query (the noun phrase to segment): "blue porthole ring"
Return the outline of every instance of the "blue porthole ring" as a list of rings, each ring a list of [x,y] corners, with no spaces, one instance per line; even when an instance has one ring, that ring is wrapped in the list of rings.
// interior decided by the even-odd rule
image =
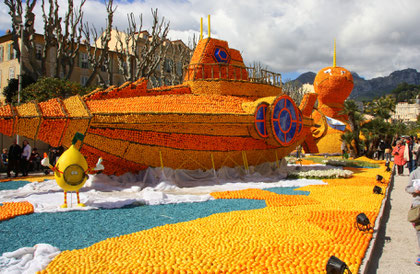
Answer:
[[[273,135],[277,142],[284,146],[288,146],[294,143],[295,139],[299,136],[302,131],[303,126],[302,121],[302,115],[300,111],[296,106],[293,100],[287,95],[283,95],[278,97],[275,101],[272,106],[271,118]]]
[[[268,137],[268,133],[266,123],[266,117],[268,105],[267,103],[261,103],[257,108],[255,114],[255,128],[259,136],[264,138]]]

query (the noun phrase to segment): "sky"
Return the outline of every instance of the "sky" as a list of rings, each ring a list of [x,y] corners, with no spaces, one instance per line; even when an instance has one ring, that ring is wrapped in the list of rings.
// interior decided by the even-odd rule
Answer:
[[[263,0],[215,0],[209,1],[189,0],[167,0],[115,1],[113,6],[118,6],[114,16],[114,25],[123,31],[127,26],[127,14],[133,12],[136,17],[143,13],[143,29],[150,30],[151,20],[151,9],[158,8],[159,15],[170,21],[169,39],[182,39],[187,45],[194,33],[198,38],[200,30],[200,17],[204,18],[204,37],[207,37],[207,15],[211,15],[211,37],[228,41],[230,47],[240,50],[247,66],[257,61],[283,76],[283,80],[292,80],[302,73],[310,71],[317,72],[326,66],[332,66],[333,58],[334,39],[336,39],[337,65],[357,73],[366,79],[389,75],[392,71],[410,68],[420,70],[420,32],[416,30],[420,25],[420,2],[416,0],[364,0]],[[99,29],[105,25],[106,11],[104,1],[87,0],[84,6],[84,20],[94,25]],[[4,34],[6,30],[11,28],[7,7],[2,0],[0,6],[0,35]],[[35,9],[37,15],[35,27],[38,33],[42,33],[41,1],[39,0]],[[64,14],[67,0],[58,0],[60,7],[60,13]],[[75,0],[75,6],[80,2]]]

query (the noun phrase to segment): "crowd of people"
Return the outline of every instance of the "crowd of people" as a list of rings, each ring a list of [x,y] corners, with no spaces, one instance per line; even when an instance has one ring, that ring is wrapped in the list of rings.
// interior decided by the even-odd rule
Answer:
[[[420,144],[420,140],[416,137],[410,136],[406,136],[408,137],[395,138],[392,146],[393,148],[391,153],[394,158],[394,163],[396,167],[396,175],[400,176],[404,176],[404,167],[408,168],[409,176],[408,183],[405,189],[407,193],[411,194],[413,198],[411,204],[411,208],[416,208],[420,207],[420,167]],[[420,249],[420,215],[418,221],[412,222],[414,229],[415,227],[419,247]],[[420,253],[415,263],[420,266]],[[383,149],[385,155],[391,150]],[[378,151],[381,149],[378,146]],[[378,153],[378,158],[380,154]]]
[[[29,171],[35,171],[40,170],[40,166],[41,158],[36,148],[32,149],[27,140],[24,140],[21,147],[15,139],[12,144],[7,151],[7,148],[3,148],[1,158],[1,162],[3,167],[6,171],[7,177],[11,177],[11,172],[13,171],[15,177],[19,177],[18,176],[20,172],[23,176],[27,176]]]
[[[402,176],[404,172],[403,173],[405,165],[410,173],[416,169],[420,164],[420,141],[417,137],[409,136],[405,136],[407,137],[395,138],[392,145],[393,148],[391,153],[394,158],[394,163],[396,166],[397,171],[397,175]],[[385,155],[392,149],[388,148],[383,149]],[[384,156],[388,162],[389,158],[390,160],[391,155]]]
[[[22,141],[22,146],[20,146],[15,139],[9,149],[5,148],[2,149],[1,160],[1,164],[2,170],[6,171],[7,177],[11,177],[13,171],[14,177],[18,177],[20,173],[23,176],[28,176],[28,173],[31,172],[44,171],[44,167],[41,166],[41,162],[42,158],[36,147],[32,148],[27,140]],[[51,159],[50,163],[54,165],[59,156],[61,155],[64,149],[61,147],[57,148],[51,147],[49,150],[49,158]]]

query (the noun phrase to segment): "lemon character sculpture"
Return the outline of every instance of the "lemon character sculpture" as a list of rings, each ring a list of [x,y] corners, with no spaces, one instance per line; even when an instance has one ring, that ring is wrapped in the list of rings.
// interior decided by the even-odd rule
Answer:
[[[53,170],[55,179],[57,183],[64,191],[64,204],[60,207],[67,208],[67,191],[75,191],[77,195],[77,202],[78,206],[82,207],[86,206],[82,203],[80,203],[79,193],[79,189],[82,188],[86,181],[91,170],[89,170],[87,162],[85,158],[75,146],[78,140],[83,141],[84,135],[76,133],[73,139],[72,144],[60,157],[54,167],[49,162],[49,158],[45,157],[41,162],[42,165],[48,167]],[[102,158],[99,158],[98,162],[96,166],[93,170],[96,171],[103,170],[104,168],[101,163],[102,163]]]

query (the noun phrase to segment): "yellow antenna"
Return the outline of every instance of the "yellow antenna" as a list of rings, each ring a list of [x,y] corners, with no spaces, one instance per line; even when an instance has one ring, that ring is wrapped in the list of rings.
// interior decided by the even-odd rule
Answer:
[[[333,63],[333,67],[336,67],[336,39],[334,39],[334,48]]]
[[[208,15],[208,37],[210,38],[211,37],[210,26],[210,15]]]
[[[201,17],[200,30],[200,40],[204,39],[203,38],[203,17]]]

